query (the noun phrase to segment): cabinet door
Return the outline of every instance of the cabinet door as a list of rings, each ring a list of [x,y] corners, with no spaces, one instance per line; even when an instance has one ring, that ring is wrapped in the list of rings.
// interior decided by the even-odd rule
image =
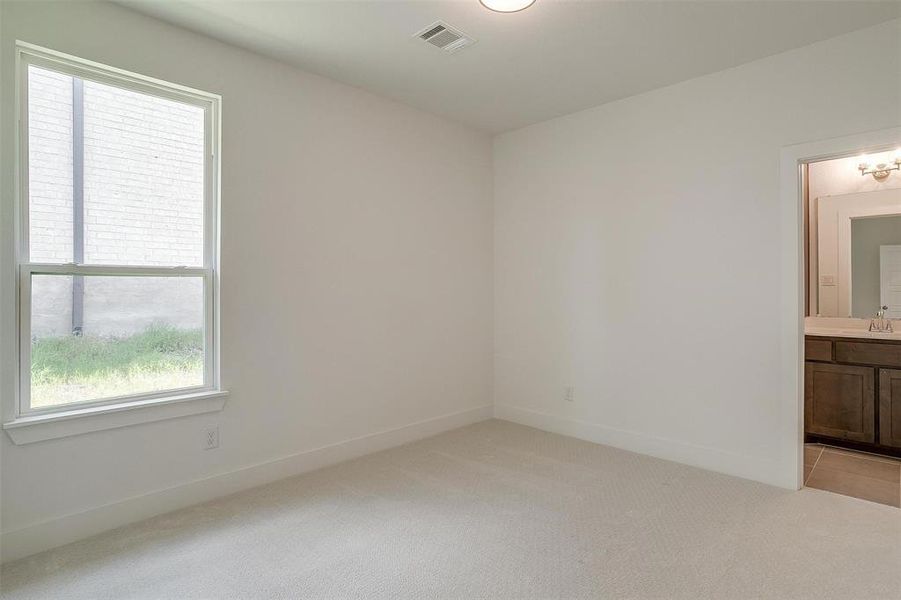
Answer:
[[[901,448],[901,370],[880,369],[880,427],[879,444]]]
[[[838,365],[807,362],[805,370],[805,428],[808,433],[855,441],[875,443],[875,368]]]

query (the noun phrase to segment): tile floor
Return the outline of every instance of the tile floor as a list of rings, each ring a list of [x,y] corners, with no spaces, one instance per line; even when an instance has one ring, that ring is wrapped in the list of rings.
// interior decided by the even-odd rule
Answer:
[[[805,449],[805,482],[806,486],[901,508],[901,460],[889,457],[875,455],[816,444],[806,444]]]

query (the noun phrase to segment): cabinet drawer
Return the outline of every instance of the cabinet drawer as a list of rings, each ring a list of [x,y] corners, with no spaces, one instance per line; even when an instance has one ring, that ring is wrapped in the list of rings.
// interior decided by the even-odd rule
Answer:
[[[901,344],[890,344],[874,342],[840,341],[835,341],[835,360],[839,362],[894,367],[901,367]]]
[[[879,414],[880,426],[879,443],[886,446],[901,448],[901,370],[880,369],[880,409]]]
[[[871,443],[875,442],[875,368],[807,362],[805,366],[805,430],[810,433],[841,439]]]
[[[809,360],[824,361],[832,361],[832,342],[828,340],[805,338],[805,359]]]

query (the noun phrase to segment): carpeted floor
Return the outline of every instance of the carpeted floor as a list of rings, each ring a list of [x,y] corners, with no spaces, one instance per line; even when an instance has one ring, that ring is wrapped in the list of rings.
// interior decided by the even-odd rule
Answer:
[[[791,492],[494,420],[129,526],[7,565],[2,572],[3,598],[100,599],[148,598],[171,599],[200,598],[788,598],[901,599],[901,510],[816,490]]]

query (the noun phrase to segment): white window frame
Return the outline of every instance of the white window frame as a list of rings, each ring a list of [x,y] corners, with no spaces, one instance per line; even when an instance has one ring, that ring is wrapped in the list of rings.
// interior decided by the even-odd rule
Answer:
[[[22,42],[16,43],[17,182],[16,230],[17,324],[17,380],[13,420],[3,425],[8,429],[34,422],[46,421],[42,417],[62,416],[66,418],[123,410],[132,406],[141,408],[193,399],[224,395],[220,388],[219,347],[219,149],[221,98],[217,95],[154,79]],[[204,147],[203,265],[199,267],[173,267],[31,263],[30,258],[29,230],[28,67],[32,65],[87,80],[200,107],[204,110]],[[204,383],[198,386],[35,408],[30,407],[31,338],[31,276],[41,274],[72,275],[195,277],[204,280]]]

